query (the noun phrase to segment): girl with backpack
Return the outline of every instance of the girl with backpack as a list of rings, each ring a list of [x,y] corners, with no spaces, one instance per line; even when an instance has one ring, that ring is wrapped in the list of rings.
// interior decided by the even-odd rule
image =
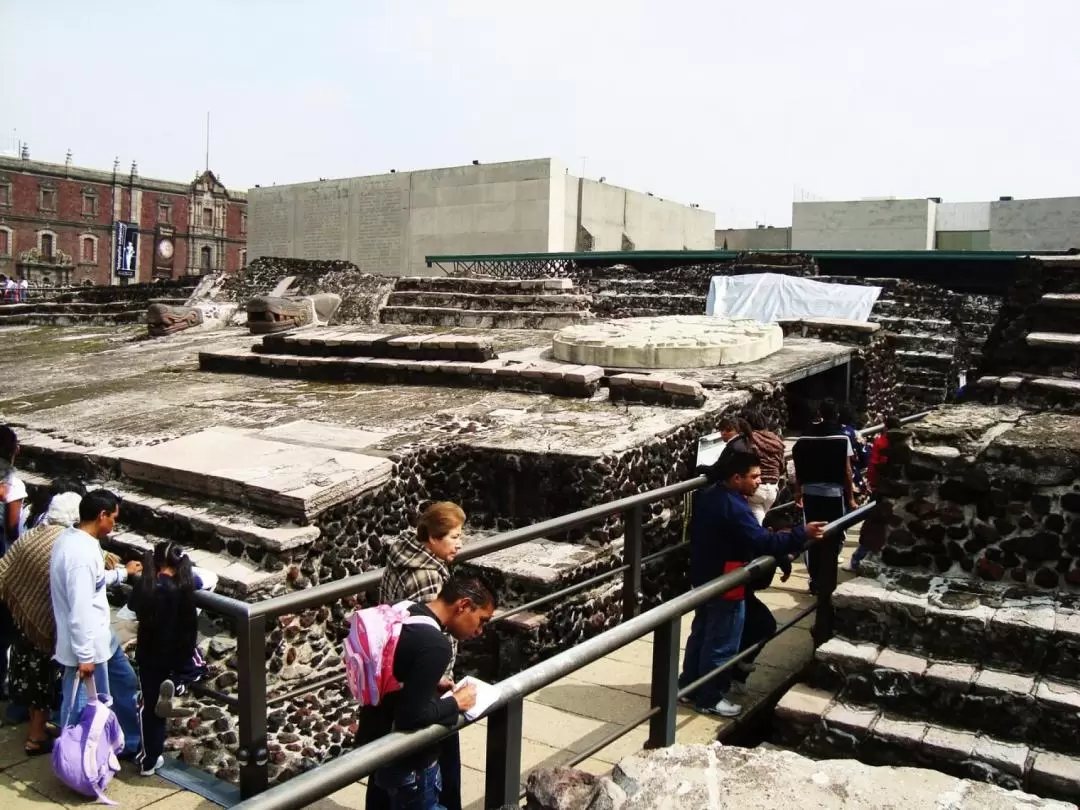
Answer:
[[[142,749],[138,758],[141,776],[152,776],[164,763],[163,753],[166,736],[166,718],[172,715],[171,702],[175,694],[182,694],[185,685],[200,679],[205,675],[205,667],[197,649],[197,633],[198,615],[193,595],[203,586],[182,546],[166,540],[145,555],[141,579],[136,588],[135,609],[138,619],[136,653],[143,704],[141,713],[142,727]]]

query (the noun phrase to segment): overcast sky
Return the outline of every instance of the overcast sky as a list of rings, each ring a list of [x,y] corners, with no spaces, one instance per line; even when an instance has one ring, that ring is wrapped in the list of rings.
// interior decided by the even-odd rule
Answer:
[[[141,174],[182,181],[204,165],[205,114],[211,112],[211,166],[230,188],[290,182],[531,157],[555,157],[588,176],[716,211],[718,228],[790,223],[792,199],[852,199],[869,196],[940,196],[950,201],[1080,194],[1080,64],[1078,0],[768,0],[337,0],[185,0],[181,2],[98,0],[0,0],[0,149],[9,150],[14,129],[36,159],[62,163],[69,148],[77,164],[109,169],[117,155],[125,171],[137,159]]]

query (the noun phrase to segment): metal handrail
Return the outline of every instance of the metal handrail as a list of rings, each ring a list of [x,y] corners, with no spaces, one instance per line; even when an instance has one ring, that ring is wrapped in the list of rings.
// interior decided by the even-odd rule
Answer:
[[[499,694],[484,716],[490,718],[533,693],[592,663],[652,631],[675,624],[675,639],[682,616],[731,590],[772,574],[777,564],[773,556],[762,556],[739,568],[660,605],[615,627],[495,684]],[[365,777],[402,757],[421,751],[469,724],[460,718],[453,727],[436,725],[412,732],[393,732],[235,805],[233,810],[289,810],[306,806]],[[825,537],[831,537],[862,521],[874,507],[868,504],[827,525]],[[717,676],[723,670],[716,670],[698,682]],[[668,703],[675,704],[676,694],[673,690]],[[659,706],[656,714],[674,706]],[[496,724],[489,724],[489,736]],[[651,710],[646,720],[655,715]]]
[[[267,638],[268,620],[316,607],[377,588],[385,569],[380,569],[293,592],[252,604],[211,592],[199,591],[195,597],[196,605],[234,620],[238,644],[239,676],[236,697],[222,695],[239,716],[239,745],[237,751],[242,795],[247,798],[266,790],[268,782],[267,761]],[[515,546],[521,543],[557,534],[619,514],[623,516],[625,525],[624,564],[607,575],[623,574],[623,622],[637,617],[641,599],[642,541],[645,507],[662,500],[681,496],[706,484],[706,476],[697,476],[691,479],[502,533],[466,547],[457,558],[463,561]],[[831,611],[830,592],[823,592],[819,602],[827,610],[818,613],[814,638],[828,638],[831,633]],[[277,699],[275,703],[316,687],[335,676],[326,677]],[[679,544],[650,555],[647,559],[651,562],[675,551],[685,544]],[[905,423],[923,418],[929,411],[900,420]],[[534,600],[531,606],[554,600],[558,594],[542,600]],[[581,583],[571,587],[571,593],[582,588]],[[790,508],[791,503],[778,506],[775,510]],[[879,427],[862,431],[866,436]],[[857,510],[846,517],[863,514]],[[595,576],[589,584],[600,580]]]

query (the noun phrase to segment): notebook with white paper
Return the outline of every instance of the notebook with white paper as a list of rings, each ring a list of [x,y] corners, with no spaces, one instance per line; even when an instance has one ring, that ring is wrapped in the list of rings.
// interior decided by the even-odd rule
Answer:
[[[464,714],[469,721],[474,721],[484,714],[496,700],[500,693],[499,687],[470,676],[466,676],[455,684],[454,689],[446,692],[443,697],[449,696],[457,689],[469,684],[474,685],[476,689],[476,704]]]

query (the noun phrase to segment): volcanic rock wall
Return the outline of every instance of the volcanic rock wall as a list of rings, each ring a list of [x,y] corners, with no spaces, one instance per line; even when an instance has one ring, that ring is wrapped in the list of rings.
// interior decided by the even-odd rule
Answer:
[[[1029,414],[1015,408],[967,405],[947,408],[904,431],[889,432],[890,451],[879,491],[885,498],[882,511],[888,525],[880,560],[884,565],[905,570],[1009,584],[1021,591],[1080,590],[1080,417],[1055,414]]]

